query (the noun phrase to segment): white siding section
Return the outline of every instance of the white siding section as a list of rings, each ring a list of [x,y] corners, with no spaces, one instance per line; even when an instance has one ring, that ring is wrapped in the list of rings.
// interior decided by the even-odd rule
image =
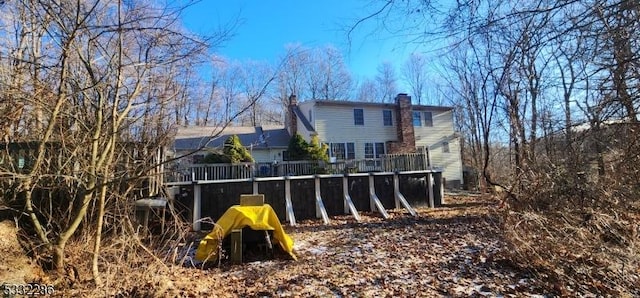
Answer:
[[[305,140],[310,141],[311,137],[311,131],[307,130],[305,126],[299,118],[298,117],[297,126],[297,130],[298,132]],[[309,113],[309,111],[313,109],[313,105],[311,103],[313,102],[305,102],[298,105],[301,111],[305,117],[308,117]],[[316,119],[315,111],[312,111],[314,120]],[[311,125],[315,128],[314,122],[310,120]]]
[[[282,161],[282,152],[286,149],[260,149],[258,150],[253,150],[253,152],[252,156],[256,162],[273,162],[274,158],[278,161]]]
[[[251,153],[251,154],[253,158],[256,162],[265,162],[272,161],[270,158],[269,150],[253,150]]]
[[[282,161],[282,152],[287,149],[276,149],[272,148],[268,149],[260,148],[262,149],[253,149],[251,152],[250,148],[247,148],[256,162],[273,162],[275,156],[277,161]],[[191,163],[192,158],[186,158],[182,159],[181,158],[181,162],[183,165]],[[192,152],[187,150],[182,151],[176,151],[176,156],[182,155]],[[209,154],[209,151],[199,151],[193,155],[201,155],[205,156]]]
[[[314,116],[315,128],[321,142],[332,143],[340,143],[351,142],[355,143],[355,159],[364,159],[364,144],[374,142],[384,142],[397,140],[397,136],[395,122],[395,112],[392,113],[393,126],[383,126],[383,107],[378,108],[369,106],[333,106],[322,105],[315,107]],[[363,109],[364,125],[354,125],[354,114],[353,110],[357,108]]]
[[[414,126],[416,141],[416,146],[424,146],[429,149],[430,158],[433,166],[443,168],[443,175],[448,181],[457,180],[462,181],[462,167],[460,145],[459,139],[454,134],[453,115],[453,111],[448,111],[420,110],[421,112],[426,111],[432,112],[433,122],[433,127],[421,126]],[[449,153],[443,153],[443,143],[449,142]],[[424,115],[422,115],[422,120],[424,124]]]
[[[397,118],[395,107],[363,105],[359,106],[356,101],[351,105],[336,105],[326,104],[318,105],[313,101],[307,101],[299,104],[301,110],[307,118],[311,109],[313,116],[311,122],[321,142],[332,143],[342,143],[351,142],[355,143],[355,159],[364,159],[364,143],[397,141]],[[462,166],[459,140],[455,135],[453,121],[453,110],[444,111],[440,109],[429,110],[424,107],[416,107],[422,112],[428,111],[432,113],[433,126],[429,127],[423,126],[414,126],[416,146],[424,146],[429,149],[432,165],[444,169],[443,175],[448,181],[457,180],[462,181]],[[364,115],[364,125],[354,125],[354,111],[357,107],[363,109]],[[383,110],[392,110],[392,126],[384,126],[383,117]],[[299,120],[298,125],[298,131],[306,140],[310,140],[310,134]],[[445,141],[449,143],[449,153],[443,153],[442,145]],[[425,118],[421,115],[423,123]]]

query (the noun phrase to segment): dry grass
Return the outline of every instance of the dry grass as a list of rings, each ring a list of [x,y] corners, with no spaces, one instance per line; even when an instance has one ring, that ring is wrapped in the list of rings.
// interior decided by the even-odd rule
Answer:
[[[638,227],[637,220],[632,220],[627,214],[615,215],[594,211],[559,210],[541,213],[532,211],[510,212],[505,216],[505,236],[511,249],[505,254],[516,263],[527,267],[539,276],[552,282],[554,294],[561,295],[592,294],[632,297],[640,295],[640,257],[637,252],[640,241],[637,235]]]
[[[513,201],[509,209],[503,213],[505,239],[509,248],[505,256],[521,266],[526,267],[540,277],[549,280],[553,286],[553,294],[567,296],[594,294],[621,297],[640,297],[640,256],[637,251],[640,246],[639,231],[640,210],[636,196],[638,184],[623,173],[618,173],[620,177],[581,177],[561,169],[549,169],[542,174],[531,175],[530,179],[531,183],[518,194],[518,201]]]

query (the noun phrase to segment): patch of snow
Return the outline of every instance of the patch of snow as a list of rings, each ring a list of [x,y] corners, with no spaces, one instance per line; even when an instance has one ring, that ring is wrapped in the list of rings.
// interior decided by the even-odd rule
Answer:
[[[310,248],[307,251],[311,253],[311,254],[318,255],[325,253],[327,250],[327,248],[323,246],[318,246]]]

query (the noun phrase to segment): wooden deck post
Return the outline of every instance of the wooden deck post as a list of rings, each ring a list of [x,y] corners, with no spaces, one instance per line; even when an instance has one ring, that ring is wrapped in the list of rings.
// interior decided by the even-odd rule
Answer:
[[[434,183],[433,174],[434,173],[430,172],[428,174],[427,172],[426,180],[428,192],[429,206],[430,208],[434,208],[435,207],[434,198],[433,181]]]
[[[255,195],[259,194],[258,182],[257,182],[255,178],[256,177],[252,178],[253,194]]]
[[[290,186],[291,181],[289,177],[287,177],[289,176],[285,177],[285,193],[286,215],[286,219],[292,227],[296,225],[296,221],[291,198],[291,184]]]
[[[193,230],[196,231],[200,231],[201,227],[200,223],[201,213],[201,185],[195,184],[193,184],[194,193],[193,194],[194,198],[193,203],[193,213],[192,217],[193,225]]]
[[[232,263],[237,264],[241,264],[243,260],[242,237],[242,229],[235,229],[231,231],[231,251],[230,255]]]
[[[444,189],[446,185],[446,178],[444,177],[442,171],[440,175],[442,176],[440,188],[440,200],[441,204],[445,204],[444,191]]]

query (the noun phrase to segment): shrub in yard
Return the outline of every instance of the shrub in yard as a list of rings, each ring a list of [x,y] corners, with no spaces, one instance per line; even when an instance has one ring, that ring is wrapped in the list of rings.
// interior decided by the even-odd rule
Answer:
[[[309,154],[308,149],[309,145],[303,138],[300,134],[296,134],[290,139],[288,149],[289,155],[289,159],[293,161],[304,160],[309,160]]]
[[[231,162],[230,158],[222,153],[216,152],[218,153],[210,153],[208,154],[204,157],[203,162],[207,164],[216,163],[231,163]]]
[[[248,150],[241,144],[240,140],[237,135],[232,135],[225,140],[223,152],[225,156],[228,157],[231,163],[248,162],[253,162],[254,160]]]
[[[311,139],[311,143],[308,145],[307,150],[309,158],[309,159],[314,160],[328,162],[329,158],[328,153],[328,145],[326,144],[320,144],[318,137],[314,135]]]
[[[637,276],[640,269],[640,256],[637,252],[640,242],[638,235],[640,212],[636,207],[637,193],[631,190],[638,183],[629,181],[624,178],[632,174],[624,171],[622,167],[617,167],[618,171],[592,178],[586,173],[560,166],[533,172],[528,177],[529,182],[521,191],[504,216],[505,239],[510,247],[505,253],[512,261],[536,274],[540,279],[548,281],[555,290],[555,294],[562,296],[573,296],[579,293],[623,297],[640,295],[640,281]]]

